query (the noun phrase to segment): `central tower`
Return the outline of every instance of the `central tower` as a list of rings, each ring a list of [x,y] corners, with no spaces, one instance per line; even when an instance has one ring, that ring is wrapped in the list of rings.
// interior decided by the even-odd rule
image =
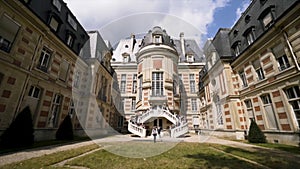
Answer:
[[[146,110],[151,109],[161,109],[165,108],[170,110],[174,114],[178,114],[180,109],[179,89],[178,86],[179,82],[177,69],[178,65],[179,56],[174,46],[174,42],[167,33],[158,26],[156,26],[151,30],[149,30],[142,41],[140,50],[136,53],[137,65],[138,69],[137,71],[138,85],[137,100],[136,109],[138,114]]]

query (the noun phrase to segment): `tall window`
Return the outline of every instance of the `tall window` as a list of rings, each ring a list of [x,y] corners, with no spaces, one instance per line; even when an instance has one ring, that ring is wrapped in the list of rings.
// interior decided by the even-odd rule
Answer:
[[[253,119],[253,121],[255,117],[254,116],[252,103],[250,99],[249,100],[245,100],[244,103],[245,103],[248,115],[251,120]]]
[[[139,100],[142,100],[142,90],[143,80],[143,76],[139,76]]]
[[[121,98],[120,110],[124,111],[125,105],[125,99],[123,98]]]
[[[195,85],[195,78],[194,74],[189,74],[190,84],[190,91],[191,93],[195,93],[196,92]]]
[[[197,111],[197,101],[194,97],[192,100],[191,98],[191,103],[192,111]]]
[[[173,84],[173,93],[174,95],[178,94],[177,87],[177,83],[174,79]]]
[[[215,97],[214,95],[214,100],[217,112],[217,124],[219,125],[223,125],[224,124],[223,119],[223,114],[221,110],[221,106],[220,99],[218,95],[216,95]]]
[[[71,99],[69,107],[68,116],[69,114],[72,119],[75,114],[75,108],[73,99]]]
[[[71,34],[68,34],[67,37],[67,45],[71,47],[73,46],[74,38]]]
[[[132,98],[131,109],[133,112],[135,110],[136,104],[136,99],[134,98]]]
[[[253,62],[253,66],[256,72],[257,78],[259,80],[265,79],[264,78],[264,73],[260,63],[260,60],[258,59]]]
[[[262,102],[264,107],[265,113],[267,120],[268,123],[267,124],[270,130],[271,129],[278,129],[277,121],[276,118],[271,98],[269,94],[264,94],[266,95],[262,95],[261,98]]]
[[[243,84],[243,87],[247,87],[248,86],[247,81],[245,74],[245,72],[244,71],[240,71],[239,74],[240,77]]]
[[[162,96],[163,94],[163,73],[161,72],[153,72],[152,75],[152,95],[155,96]]]
[[[289,101],[289,103],[293,109],[295,114],[295,117],[298,123],[298,129],[300,125],[300,91],[299,86],[292,86],[294,87],[287,88],[285,91],[286,94]]]
[[[44,46],[40,55],[39,61],[37,67],[39,69],[45,72],[47,72],[49,64],[51,58],[52,52],[51,50],[45,47]]]
[[[30,96],[30,97],[38,99],[40,95],[41,89],[40,88],[35,86],[31,86],[29,91],[28,96]]]
[[[290,67],[289,61],[285,53],[284,49],[284,45],[282,43],[276,46],[272,49],[274,55],[275,55],[278,65],[278,69],[281,71],[286,69]]]
[[[78,71],[76,71],[74,75],[73,87],[74,86],[76,88],[78,88],[80,84],[80,72]]]
[[[132,87],[132,93],[136,93],[137,91],[137,74],[133,74],[133,78]]]
[[[245,37],[249,46],[251,44],[253,43],[255,39],[254,28],[250,28],[250,30],[246,33]]]
[[[240,41],[238,41],[234,43],[232,47],[233,50],[236,57],[240,55],[240,45],[241,47]]]
[[[13,20],[9,17],[5,15],[3,15],[0,19],[0,50],[7,52],[9,52],[11,48],[13,43],[14,43],[16,36],[20,27],[20,25],[18,24]]]
[[[38,108],[40,105],[42,89],[40,87],[34,86],[30,86],[29,92],[28,93],[28,97],[23,101],[25,101],[24,104],[29,106],[31,111],[33,112],[33,122],[35,122],[37,118],[37,116],[38,116],[36,112],[37,112]]]
[[[51,110],[50,115],[48,119],[48,127],[57,127],[58,125],[59,114],[60,112],[61,106],[62,96],[59,94],[55,94],[55,96],[53,98]]]
[[[121,77],[121,83],[120,90],[121,88],[121,93],[125,93],[126,91],[126,74],[122,74]]]
[[[67,75],[68,75],[69,63],[65,60],[63,60],[60,64],[59,79],[63,81],[66,81]]]

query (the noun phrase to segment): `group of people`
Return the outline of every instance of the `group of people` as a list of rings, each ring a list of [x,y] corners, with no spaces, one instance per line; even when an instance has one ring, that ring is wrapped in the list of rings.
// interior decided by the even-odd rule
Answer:
[[[156,143],[156,137],[159,136],[157,137],[161,138],[161,130],[162,130],[160,126],[157,127],[155,125],[152,130],[151,136],[152,135],[154,139],[154,143]]]

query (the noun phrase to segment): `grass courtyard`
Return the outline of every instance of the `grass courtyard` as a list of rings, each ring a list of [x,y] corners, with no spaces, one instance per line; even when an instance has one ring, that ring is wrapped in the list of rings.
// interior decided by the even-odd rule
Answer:
[[[104,149],[95,144],[74,149],[43,156],[3,166],[0,167],[0,168],[7,169],[17,168],[21,169],[62,168],[73,168],[75,167],[95,169],[119,169],[158,168],[166,169],[167,168],[173,169],[174,168],[190,169],[209,168],[289,168],[299,168],[300,164],[300,152],[299,154],[271,149],[258,148],[248,149],[244,149],[215,144],[201,143],[191,143],[181,142],[174,147],[158,155],[144,158],[131,158],[117,155]],[[136,142],[124,143],[120,142],[121,145],[132,144],[138,147],[145,143],[147,147],[152,146],[159,147],[166,143],[159,142],[155,144],[153,143]],[[60,166],[54,165],[68,159],[70,159]],[[95,149],[99,150],[89,154],[83,154]],[[85,155],[79,157],[80,153]],[[71,158],[76,157],[78,158],[71,159]]]

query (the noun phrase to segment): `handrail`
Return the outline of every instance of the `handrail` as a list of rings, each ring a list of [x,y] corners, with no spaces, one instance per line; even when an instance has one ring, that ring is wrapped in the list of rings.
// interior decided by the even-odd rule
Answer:
[[[145,137],[146,135],[146,129],[142,127],[132,123],[131,121],[128,121],[128,131],[130,131],[132,133],[141,137]]]
[[[188,123],[184,123],[181,125],[171,129],[171,137],[175,138],[187,133],[188,131]]]
[[[148,110],[144,113],[138,117],[138,121],[136,122],[141,123],[143,123],[150,119],[152,117],[164,117],[166,118],[174,124],[176,124],[177,123],[179,119],[174,115],[167,110],[163,109],[153,110],[154,109],[150,109]]]

